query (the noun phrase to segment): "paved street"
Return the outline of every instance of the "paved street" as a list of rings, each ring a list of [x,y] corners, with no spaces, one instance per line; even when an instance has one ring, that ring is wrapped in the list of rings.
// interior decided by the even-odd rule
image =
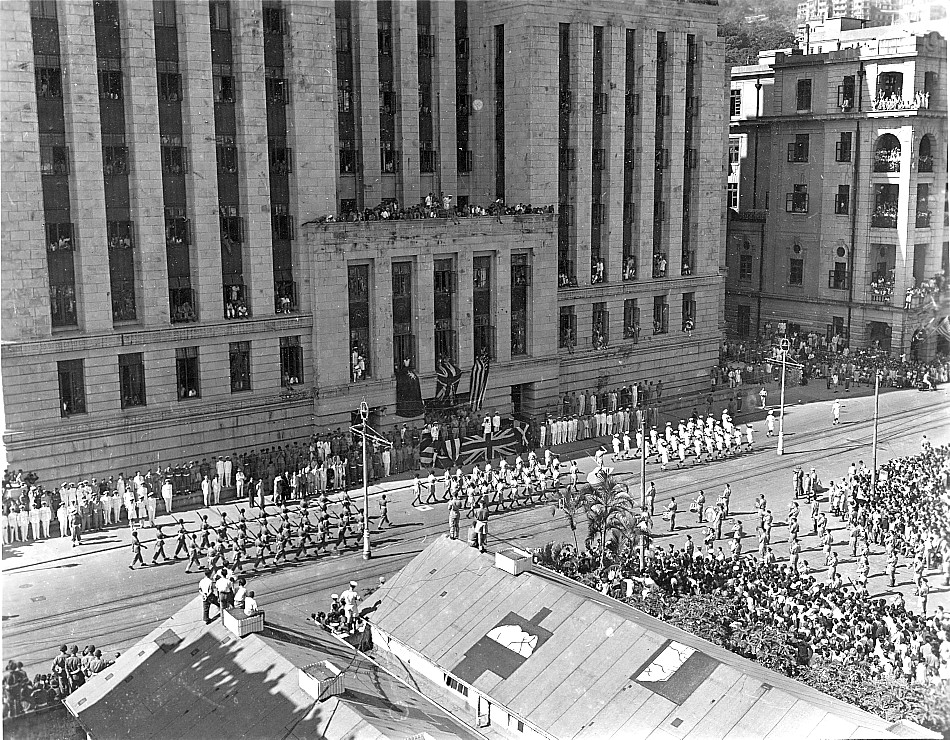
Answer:
[[[3,549],[3,659],[21,659],[30,674],[45,670],[60,644],[95,645],[105,651],[122,651],[195,596],[199,575],[184,573],[184,561],[130,571],[130,531],[123,527],[85,537],[83,548],[73,549],[65,538]],[[763,416],[755,414],[756,452],[733,459],[677,470],[660,471],[657,464],[647,464],[647,479],[655,482],[659,493],[656,503],[658,543],[681,543],[688,532],[701,545],[701,527],[693,514],[682,513],[676,534],[668,536],[658,514],[674,494],[683,510],[701,487],[711,504],[727,481],[733,486],[732,508],[749,534],[743,549],[747,553],[755,548],[752,502],[763,491],[777,520],[772,546],[780,560],[786,557],[784,519],[792,492],[792,469],[817,467],[823,483],[842,477],[851,462],[871,463],[873,397],[851,397],[843,392],[842,426],[831,427],[830,400],[792,406],[786,414],[786,456],[775,455],[775,439],[766,438]],[[394,573],[446,529],[445,505],[413,508],[405,480],[372,487],[372,497],[389,490],[392,529],[374,535],[374,558],[364,563],[358,550],[265,570],[251,580],[263,608],[280,601],[283,611],[295,610],[302,619],[327,606],[329,593],[342,590],[349,579],[358,579],[362,588]],[[937,444],[950,440],[948,417],[950,394],[891,391],[880,395],[879,462],[918,451],[924,432]],[[490,549],[509,543],[532,548],[551,540],[567,541],[570,536],[564,517],[547,505],[492,517]],[[888,593],[881,547],[875,547],[871,560],[871,593]],[[811,562],[819,579],[825,579],[816,537],[805,534],[802,557]],[[846,533],[837,531],[835,539],[845,577],[854,573]],[[594,445],[588,439],[562,461],[576,456],[585,472],[592,468]],[[637,491],[639,486],[639,461],[623,461],[615,467]],[[899,571],[899,587],[912,608],[917,608],[908,567]],[[950,591],[931,578],[934,588],[929,605],[950,607]],[[809,513],[803,512],[802,531],[811,532]],[[236,519],[235,504],[219,507]],[[149,546],[154,531],[146,530],[141,540]],[[193,526],[198,511],[182,515]],[[842,529],[836,517],[830,517],[833,528]],[[375,501],[370,501],[371,514],[379,513]],[[722,531],[732,532],[728,520]]]

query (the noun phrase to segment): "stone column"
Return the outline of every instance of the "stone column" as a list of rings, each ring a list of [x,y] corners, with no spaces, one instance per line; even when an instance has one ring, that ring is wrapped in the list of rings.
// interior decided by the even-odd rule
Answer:
[[[720,260],[725,273],[725,208],[723,194],[716,191],[721,189],[721,174],[728,138],[728,126],[724,125],[726,106],[726,88],[722,85],[721,72],[724,55],[724,46],[722,41],[714,37],[697,37],[696,46],[698,55],[694,93],[698,98],[699,113],[694,120],[693,138],[698,157],[697,187],[692,212],[697,225],[693,274],[714,275],[720,272]],[[856,206],[858,197],[863,192],[860,187],[852,196]],[[859,168],[867,172],[869,168]]]
[[[667,92],[670,102],[670,115],[666,117],[670,134],[668,141],[670,167],[665,172],[665,198],[667,205],[667,222],[664,229],[665,239],[665,249],[668,261],[667,276],[680,278],[682,259],[683,208],[685,137],[685,95],[687,44],[687,33],[667,32],[669,54]],[[677,329],[682,323],[677,319]],[[691,202],[691,209],[696,207]]]
[[[355,45],[356,77],[356,87],[355,94],[359,104],[356,116],[359,138],[356,144],[361,154],[364,207],[373,207],[381,201],[381,169],[379,101],[378,40],[376,0],[357,0],[354,4],[354,21],[353,40]]]
[[[126,135],[133,167],[130,173],[130,216],[135,225],[136,246],[135,259],[137,278],[136,291],[139,297],[140,321],[147,326],[168,324],[170,319],[167,268],[165,249],[163,185],[162,177],[153,9],[150,5],[119,3],[123,58],[122,64],[129,82],[127,88],[135,93],[126,97]]]
[[[602,225],[602,252],[609,267],[610,282],[622,282],[623,264],[623,253],[624,145],[626,56],[625,51],[626,28],[611,25],[604,28],[604,90],[608,96],[608,112],[603,118],[603,144],[606,155],[606,168],[603,173],[602,186],[606,191],[603,200],[606,207],[606,223]],[[616,338],[615,329],[611,327],[612,340]],[[611,324],[618,326],[612,319]]]
[[[640,97],[639,129],[634,140],[636,144],[634,182],[640,185],[635,192],[636,204],[636,222],[634,226],[632,252],[637,256],[638,278],[644,280],[652,280],[655,152],[656,114],[656,75],[657,71],[656,54],[657,49],[656,28],[644,27],[636,29],[636,68],[642,71],[637,91]],[[641,326],[647,327],[647,315],[641,306]]]
[[[79,325],[86,332],[112,331],[112,316],[109,283],[109,268],[98,90],[96,44],[92,2],[72,2],[58,6],[60,29],[66,139],[71,154],[70,183],[71,218],[75,229],[75,261]],[[126,85],[124,92],[127,96],[131,89]]]
[[[456,258],[457,282],[457,321],[458,355],[459,365],[464,371],[470,369],[474,360],[473,311],[473,256],[471,251],[458,251]]]
[[[293,168],[290,177],[290,200],[295,210],[292,215],[297,224],[301,224],[338,211],[336,187],[338,166],[336,149],[337,141],[335,22],[332,4],[321,5],[305,0],[295,0],[285,4],[289,19],[289,42],[285,54],[285,69],[290,81],[292,103],[287,109],[287,141],[292,150]],[[298,299],[301,312],[307,313],[312,310],[312,292],[317,286],[310,279],[310,251],[300,246],[304,239],[298,228],[298,240],[295,246],[295,279],[299,282]]]
[[[193,285],[198,298],[199,317],[201,322],[223,320],[222,273],[218,203],[217,164],[213,110],[213,87],[209,7],[202,3],[181,3],[176,5],[179,27],[179,63],[183,78],[182,120],[185,143],[189,150],[189,170],[185,178],[191,225],[191,269]]]
[[[568,189],[572,196],[574,211],[570,233],[575,245],[577,281],[579,286],[590,285],[591,269],[592,157],[592,121],[593,89],[592,84],[593,26],[588,23],[571,24],[570,75],[573,98],[571,114],[571,130],[570,145],[575,151],[576,168],[570,172],[571,183]]]
[[[433,372],[435,365],[434,338],[434,262],[432,249],[426,249],[418,254],[415,264],[416,276],[414,290],[413,318],[417,344],[417,372],[424,375]]]
[[[507,235],[504,240],[506,248],[500,249],[493,254],[493,264],[492,268],[494,312],[495,336],[497,362],[506,362],[511,360],[511,250],[517,246],[516,239]]]
[[[337,212],[336,180],[337,176],[337,137],[335,23],[332,4],[318,4],[305,0],[294,0],[286,4],[289,20],[289,42],[285,57],[285,70],[290,80],[292,104],[287,108],[287,138],[293,152],[293,171],[291,177],[291,200],[297,210],[294,216],[301,223]]]
[[[275,311],[269,168],[267,133],[267,104],[265,86],[262,17],[260,2],[239,2],[232,4],[232,34],[233,68],[238,94],[235,107],[239,163],[238,167],[241,213],[245,220],[244,275],[248,290],[252,316],[272,315]]]
[[[392,260],[387,250],[379,249],[370,267],[371,290],[370,295],[370,327],[372,367],[372,378],[379,380],[394,378],[393,317],[392,294]]]
[[[4,103],[2,113],[4,140],[16,138],[16,147],[5,145],[0,149],[0,159],[4,193],[4,214],[1,222],[3,250],[2,271],[2,340],[7,341],[50,336],[51,321],[44,212],[38,134],[37,103],[34,79],[34,65],[30,10],[28,0],[12,0],[0,4],[0,25],[4,50],[4,62],[0,70],[0,82]]]
[[[398,2],[393,2],[394,68],[394,88],[397,92],[396,141],[401,154],[401,165],[397,180],[397,191],[400,204],[411,205],[420,202],[419,118],[417,37],[418,33],[416,6],[414,2]]]
[[[433,123],[435,139],[439,159],[438,182],[442,192],[456,196],[458,191],[456,107],[456,60],[454,3],[431,3],[431,20],[436,46],[432,69],[433,109]],[[453,198],[453,204],[458,202]]]

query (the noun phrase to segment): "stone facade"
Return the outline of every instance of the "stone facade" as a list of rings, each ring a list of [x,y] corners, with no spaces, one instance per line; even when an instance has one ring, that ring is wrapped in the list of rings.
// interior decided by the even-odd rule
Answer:
[[[207,3],[177,2],[174,27],[182,86],[180,102],[190,268],[198,315],[195,323],[171,324],[160,140],[163,109],[156,83],[156,20],[152,9],[120,2],[119,21],[125,133],[130,149],[130,217],[135,226],[136,322],[114,323],[111,310],[94,9],[92,0],[57,4],[71,212],[76,236],[77,327],[51,327],[38,137],[46,122],[38,120],[30,3],[14,0],[0,4],[5,44],[2,82],[5,101],[2,168],[4,190],[2,371],[7,430],[4,439],[12,466],[35,469],[45,479],[108,474],[298,439],[329,426],[345,426],[361,398],[391,410],[394,399],[390,264],[395,256],[413,260],[418,362],[425,397],[434,393],[433,260],[449,253],[458,259],[458,362],[467,375],[474,360],[472,258],[487,255],[495,265],[492,313],[497,348],[485,404],[504,413],[513,411],[511,386],[520,385],[522,412],[536,416],[555,409],[559,394],[601,386],[662,379],[671,394],[705,390],[720,338],[723,125],[722,46],[716,37],[716,7],[698,3],[560,2],[529,6],[507,0],[468,2],[469,148],[474,156],[471,175],[458,173],[455,4],[437,1],[431,5],[433,144],[438,151],[436,173],[419,173],[418,21],[416,4],[394,0],[392,17],[393,88],[396,92],[395,147],[400,153],[399,173],[384,173],[380,149],[380,41],[376,0],[353,2],[350,31],[358,169],[340,173],[338,29],[334,2],[283,2],[285,72],[291,91],[285,134],[292,154],[289,210],[297,226],[292,260],[299,301],[293,314],[275,314],[266,105],[263,5],[259,0],[231,4],[230,30],[244,274],[251,316],[224,320],[211,22]],[[505,201],[550,205],[558,199],[558,33],[561,22],[571,28],[571,141],[578,163],[570,179],[571,235],[580,286],[558,289],[555,215],[361,224],[310,225],[349,199],[369,209],[388,197],[410,205],[432,189],[485,206],[495,199],[495,25],[505,25]],[[665,144],[674,153],[663,183],[669,221],[662,233],[671,268],[665,278],[651,278],[657,31],[668,36],[667,90],[671,101]],[[359,258],[373,265],[373,380],[349,383],[346,264]],[[636,129],[634,250],[642,266],[637,281],[621,281],[624,195],[624,90],[632,83],[641,97]],[[600,193],[593,193],[591,156],[593,39],[595,26],[604,28],[604,86],[610,106],[602,121],[606,160]],[[528,355],[511,357],[511,254],[530,254]],[[689,33],[700,51],[694,74],[702,108],[692,139],[701,160],[689,183],[683,165],[685,48]],[[121,408],[119,355],[143,354],[145,406]],[[82,360],[85,412],[63,416],[59,362]],[[304,382],[292,388],[281,387],[280,337],[300,337]],[[608,266],[607,282],[589,285],[593,203],[605,204],[600,250]],[[690,276],[679,270],[683,187],[693,188],[690,224],[697,264]],[[250,343],[251,389],[232,392],[229,345]],[[200,395],[180,397],[176,356],[196,350]],[[610,316],[609,344],[595,351],[590,342],[593,303],[605,303]],[[578,344],[559,348],[559,311],[564,306],[576,310]],[[640,341],[623,337],[624,302],[636,299],[642,315]],[[669,333],[651,334],[654,297],[664,295],[669,307]],[[695,296],[695,329],[681,332],[683,293]],[[625,80],[629,55],[636,57],[636,80]],[[626,48],[626,30],[636,29],[634,48]],[[397,422],[390,412],[379,417],[381,427]]]
[[[841,51],[763,57],[763,64],[733,69],[732,89],[739,109],[731,124],[731,145],[736,153],[731,178],[738,190],[737,207],[730,212],[727,248],[728,279],[725,314],[731,336],[754,336],[776,330],[782,321],[803,332],[849,336],[853,346],[862,347],[877,341],[892,352],[909,352],[914,335],[929,318],[916,310],[904,310],[906,292],[948,267],[947,225],[939,199],[946,189],[947,115],[945,85],[935,85],[922,103],[915,97],[946,74],[946,41],[925,28],[846,29],[839,18],[811,40],[814,49],[841,46]],[[899,101],[895,110],[877,110],[887,77],[900,82]],[[879,208],[878,194],[885,185],[896,189],[892,219]],[[806,110],[799,110],[799,81],[811,80],[811,96]],[[938,337],[929,336],[916,347],[924,355],[937,351]],[[921,144],[928,140],[933,157],[921,166]],[[876,162],[894,142],[898,146],[891,162]],[[800,260],[802,273],[793,275],[792,262]],[[848,92],[843,84],[847,77],[854,83]],[[794,195],[797,188],[808,197]]]

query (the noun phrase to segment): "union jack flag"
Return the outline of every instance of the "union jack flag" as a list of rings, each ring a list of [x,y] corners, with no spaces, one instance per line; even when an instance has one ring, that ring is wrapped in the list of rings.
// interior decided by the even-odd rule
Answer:
[[[463,438],[458,452],[457,465],[464,466],[493,459],[497,457],[508,457],[517,454],[518,436],[512,428],[500,430],[497,434],[490,434],[486,436],[476,435]]]
[[[461,379],[462,373],[461,369],[449,359],[443,359],[438,365],[436,372],[436,399],[448,403],[453,403],[456,396],[459,383]]]

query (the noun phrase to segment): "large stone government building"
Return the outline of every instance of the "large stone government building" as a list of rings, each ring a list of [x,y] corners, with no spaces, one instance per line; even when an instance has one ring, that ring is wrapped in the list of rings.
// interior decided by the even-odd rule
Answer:
[[[533,417],[556,410],[563,393],[662,379],[670,394],[706,389],[722,335],[724,215],[722,180],[726,143],[723,45],[716,39],[716,5],[696,2],[521,2],[510,0],[217,1],[9,0],[0,5],[3,40],[2,368],[7,452],[12,467],[34,469],[43,477],[107,474],[281,443],[348,424],[364,396],[381,428],[395,423],[395,366],[406,360],[419,376],[425,398],[434,394],[436,362],[451,358],[467,376],[477,354],[493,357],[484,407]],[[389,200],[410,207],[429,195],[451,194],[453,206],[526,203],[552,212],[488,217],[326,223],[326,217],[369,209]]]
[[[740,338],[798,331],[850,340],[852,347],[870,347],[924,358],[947,349],[946,338],[931,330],[947,305],[934,306],[929,283],[939,271],[948,271],[947,188],[947,44],[931,23],[867,28],[857,19],[837,18],[811,23],[799,49],[763,53],[760,64],[733,68],[730,104],[726,321],[730,335]]]

